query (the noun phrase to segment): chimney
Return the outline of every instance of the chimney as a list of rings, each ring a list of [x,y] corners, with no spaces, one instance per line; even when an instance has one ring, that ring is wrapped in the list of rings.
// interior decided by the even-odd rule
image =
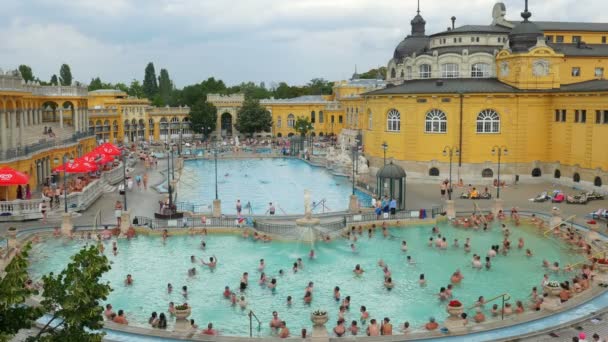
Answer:
[[[457,17],[453,16],[451,18],[452,25],[452,29],[456,28],[455,27],[455,24],[456,18]]]

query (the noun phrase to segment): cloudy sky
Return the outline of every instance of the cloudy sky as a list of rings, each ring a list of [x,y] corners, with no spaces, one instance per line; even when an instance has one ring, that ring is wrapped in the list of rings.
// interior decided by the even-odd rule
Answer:
[[[0,69],[14,68],[20,64],[29,64],[37,77],[48,80],[53,73],[58,73],[60,64],[68,63],[76,80],[88,83],[92,77],[99,76],[105,81],[129,83],[132,78],[142,79],[146,63],[152,60],[157,70],[167,67],[178,88],[213,76],[234,85],[242,81],[271,82],[286,81],[293,84],[302,84],[315,77],[337,80],[348,78],[357,64],[360,71],[387,63],[399,41],[410,31],[410,21],[415,14],[416,0],[76,0],[0,0]],[[421,12],[427,23],[427,34],[446,29],[452,15],[457,16],[457,25],[472,24],[490,24],[494,0],[421,0]],[[597,0],[530,0],[532,19],[569,21],[608,22],[608,17],[600,15],[608,9],[608,2]],[[523,7],[524,0],[506,0],[507,19],[517,19]]]

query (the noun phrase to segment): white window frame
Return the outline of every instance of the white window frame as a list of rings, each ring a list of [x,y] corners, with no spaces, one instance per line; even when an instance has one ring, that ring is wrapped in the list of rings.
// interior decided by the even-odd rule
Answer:
[[[474,78],[485,78],[490,77],[490,65],[486,63],[476,63],[471,66],[471,77]]]
[[[459,76],[459,65],[456,63],[446,63],[441,65],[441,74],[443,78],[458,78]]]
[[[478,114],[476,122],[476,132],[483,134],[495,134],[500,133],[500,116],[495,110],[491,109],[484,109]]]
[[[425,133],[447,133],[447,115],[442,111],[438,109],[433,109],[426,113],[425,122]]]
[[[287,118],[287,126],[291,128],[293,128],[295,125],[295,117],[294,115],[290,113]]]
[[[395,109],[391,109],[387,114],[387,131],[390,132],[400,132],[400,112]]]
[[[276,126],[277,128],[281,128],[282,122],[282,118],[279,116],[277,119]]]
[[[373,126],[373,116],[371,111],[368,111],[368,129],[371,130],[372,130]]]
[[[432,74],[432,66],[429,64],[423,64],[419,66],[419,78],[424,79],[426,79],[431,78]]]

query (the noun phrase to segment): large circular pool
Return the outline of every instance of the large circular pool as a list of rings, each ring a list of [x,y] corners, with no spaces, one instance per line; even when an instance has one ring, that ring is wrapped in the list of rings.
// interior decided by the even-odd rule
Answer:
[[[253,331],[258,337],[273,334],[268,326],[272,311],[276,310],[295,335],[302,328],[311,329],[310,312],[317,309],[328,310],[330,317],[329,327],[334,327],[340,304],[333,299],[333,287],[340,286],[342,297],[351,296],[351,309],[346,315],[347,322],[360,319],[359,306],[365,305],[372,318],[381,319],[388,316],[395,325],[408,321],[415,328],[420,328],[432,315],[442,322],[447,315],[445,311],[446,302],[439,301],[437,294],[440,288],[449,284],[451,273],[460,268],[464,276],[462,283],[454,286],[454,297],[470,307],[481,295],[487,299],[503,293],[510,294],[512,304],[521,299],[527,305],[532,286],[540,287],[544,273],[549,273],[552,280],[565,280],[570,274],[550,272],[541,266],[542,260],[559,261],[560,265],[572,264],[585,260],[567,246],[551,238],[545,238],[536,228],[528,226],[510,227],[512,250],[507,256],[499,255],[492,259],[492,267],[488,270],[471,268],[473,253],[485,257],[491,245],[502,244],[503,236],[499,225],[487,232],[440,226],[450,245],[445,251],[428,245],[432,226],[412,226],[389,229],[391,237],[385,239],[379,229],[370,239],[365,231],[356,243],[356,252],[351,251],[350,242],[344,239],[314,245],[316,259],[309,260],[310,245],[283,242],[261,243],[233,235],[185,236],[170,236],[165,244],[159,236],[139,236],[132,240],[119,239],[117,257],[111,254],[111,242],[106,242],[106,253],[112,263],[112,269],[105,277],[114,288],[107,301],[116,309],[124,309],[131,325],[146,326],[151,311],[167,312],[169,302],[181,303],[187,301],[193,308],[191,317],[201,326],[211,322],[225,335],[249,336],[249,320],[247,314],[251,309],[263,322],[261,331]],[[60,271],[74,254],[87,242],[51,238],[34,246],[31,255],[31,273],[36,280],[46,273]],[[246,311],[221,296],[226,285],[240,294],[239,285],[242,272],[249,272],[249,286],[243,293],[248,303]],[[261,258],[266,262],[265,272],[269,278],[276,277],[279,286],[273,291],[258,284],[259,276],[258,265]],[[383,271],[376,264],[382,258],[390,268],[395,286],[390,292],[383,285]],[[190,260],[191,255],[207,260],[214,255],[220,261],[213,271],[199,262],[192,264]],[[313,300],[311,306],[303,303],[305,288],[310,280],[314,282]],[[304,267],[295,274],[291,269],[298,257],[303,259]],[[361,276],[355,276],[352,269],[359,263],[366,272]],[[472,251],[466,254],[463,247],[466,238],[471,238]],[[131,286],[124,286],[124,278],[131,273],[135,283]],[[426,274],[427,286],[421,287],[418,282],[420,273]],[[183,298],[180,289],[184,284],[189,288],[188,300]],[[188,277],[188,268],[197,267],[197,275]],[[401,251],[401,240],[407,240],[408,252]],[[516,243],[521,236],[526,246],[519,250]],[[167,283],[172,283],[174,289],[171,294],[166,293]],[[460,242],[460,248],[451,246],[456,237]],[[416,261],[413,265],[406,262],[408,254]],[[525,248],[531,249],[534,255],[527,258]],[[287,296],[293,296],[293,305],[287,305]],[[200,249],[203,238],[207,249]],[[491,305],[486,305],[488,316]],[[284,276],[278,275],[282,268]]]

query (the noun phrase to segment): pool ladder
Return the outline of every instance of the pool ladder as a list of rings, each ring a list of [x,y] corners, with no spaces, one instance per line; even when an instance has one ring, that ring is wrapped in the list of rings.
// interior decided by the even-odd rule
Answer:
[[[253,337],[253,319],[254,317],[258,324],[258,333],[261,329],[261,322],[259,319],[251,309],[248,314],[249,318],[249,323],[250,337]]]
[[[511,297],[508,293],[504,293],[500,295],[499,295],[488,300],[484,302],[484,305],[494,301],[498,299],[502,299],[501,315],[501,319],[504,320],[504,310],[505,302],[511,299]],[[471,310],[479,306],[475,305],[468,308],[467,311]]]
[[[548,234],[554,230],[552,229],[559,227],[563,224],[567,224],[567,222],[573,220],[576,216],[577,215],[573,215],[564,220],[560,221],[560,222],[549,228],[544,232],[544,236],[548,238]]]

